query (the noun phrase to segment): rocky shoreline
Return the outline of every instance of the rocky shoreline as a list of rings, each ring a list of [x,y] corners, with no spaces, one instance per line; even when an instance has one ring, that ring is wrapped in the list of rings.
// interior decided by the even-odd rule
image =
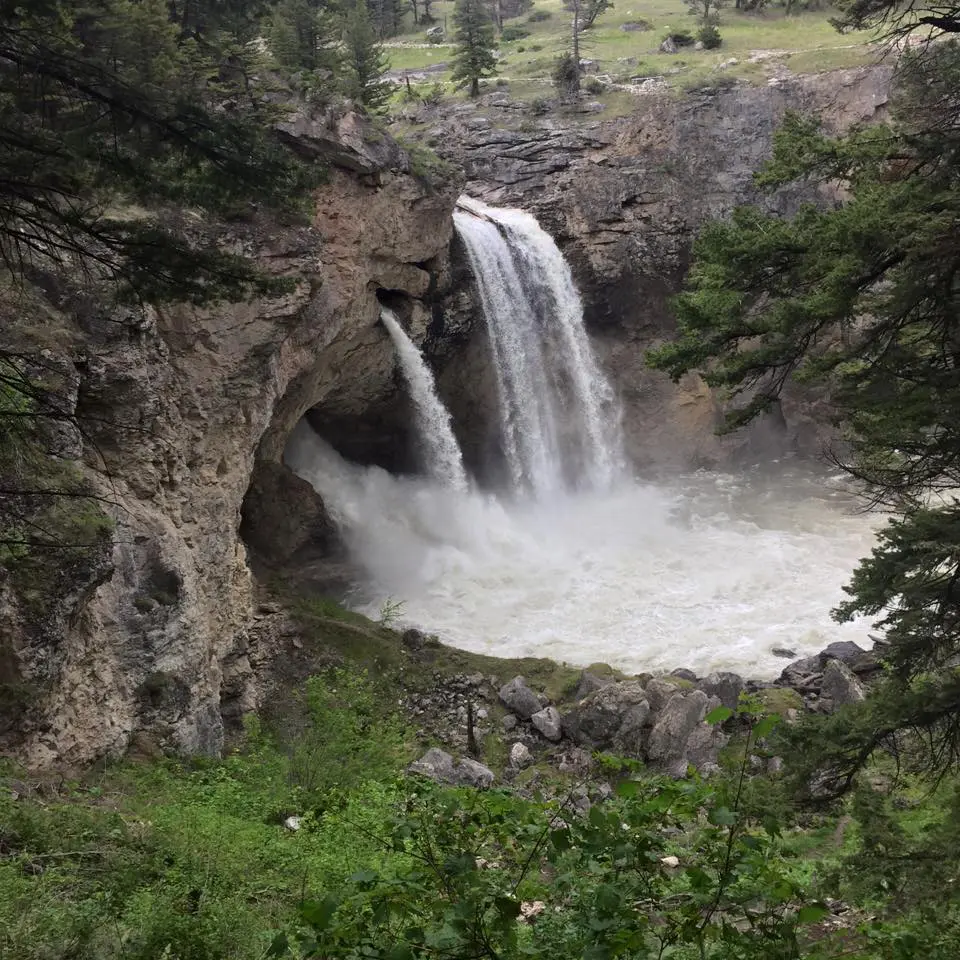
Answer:
[[[864,699],[867,685],[883,670],[877,653],[847,641],[833,643],[814,656],[792,660],[775,681],[756,681],[725,670],[702,677],[682,667],[666,675],[625,677],[602,663],[582,671],[574,689],[554,699],[519,675],[504,683],[494,675],[435,676],[436,686],[429,692],[410,695],[404,706],[420,726],[419,739],[439,742],[409,767],[409,771],[443,783],[487,787],[500,780],[525,784],[537,779],[536,765],[543,762],[562,773],[588,775],[598,751],[640,761],[673,778],[685,778],[693,768],[703,777],[718,773],[720,754],[731,738],[719,725],[704,720],[718,706],[736,710],[742,694],[752,694],[763,709],[780,714],[788,722],[796,722],[802,713],[828,713]],[[776,774],[783,764],[779,757],[758,758],[752,763]],[[419,631],[406,631],[406,644],[420,642]],[[501,759],[502,777],[495,774],[496,759]]]

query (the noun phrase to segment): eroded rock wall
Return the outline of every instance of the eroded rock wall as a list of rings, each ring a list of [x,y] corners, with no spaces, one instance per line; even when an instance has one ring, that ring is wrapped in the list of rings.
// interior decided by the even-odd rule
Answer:
[[[240,520],[261,560],[268,564],[335,537],[320,501],[280,465],[286,436],[306,410],[347,436],[353,426],[380,417],[379,438],[398,432],[385,456],[401,457],[405,421],[389,338],[379,323],[378,291],[386,291],[410,316],[430,316],[423,299],[445,274],[456,183],[432,186],[410,174],[405,153],[358,118],[349,115],[337,122],[300,117],[285,132],[290,145],[330,166],[327,183],[316,191],[313,222],[292,228],[263,220],[239,226],[200,225],[206,241],[242,249],[274,273],[295,278],[295,290],[280,298],[201,309],[186,307],[105,312],[96,304],[68,306],[46,320],[65,334],[53,353],[77,375],[71,403],[87,432],[78,455],[106,500],[116,523],[112,551],[75,585],[82,603],[50,596],[50,607],[64,610],[40,638],[25,633],[23,601],[0,574],[0,647],[8,689],[30,690],[29,705],[6,704],[0,746],[33,764],[81,762],[125,751],[135,731],[159,748],[215,754],[223,745],[223,718],[254,707],[262,691],[258,670],[268,659],[252,620],[256,594]],[[13,316],[4,321],[5,340],[17,339]]]

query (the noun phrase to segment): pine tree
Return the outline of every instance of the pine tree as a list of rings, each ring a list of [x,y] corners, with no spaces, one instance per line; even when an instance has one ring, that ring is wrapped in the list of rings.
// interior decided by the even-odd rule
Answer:
[[[340,69],[340,57],[336,41],[337,31],[336,18],[326,4],[315,0],[279,0],[271,15],[269,29],[271,50],[276,61],[283,67],[292,71],[326,72],[332,74]]]
[[[382,110],[392,95],[393,87],[384,77],[389,65],[382,46],[378,41],[365,0],[357,0],[347,16],[344,29],[345,72],[344,89],[347,95],[373,112]]]
[[[771,405],[790,380],[817,381],[831,401],[847,442],[834,456],[869,497],[894,513],[871,556],[862,561],[835,616],[842,621],[862,614],[875,617],[889,644],[884,655],[890,669],[876,694],[864,703],[797,733],[823,795],[847,788],[878,747],[908,744],[915,761],[938,773],[960,761],[960,603],[960,390],[960,239],[956,227],[960,190],[960,42],[933,43],[902,59],[892,122],[837,138],[824,135],[812,121],[790,116],[776,138],[773,159],[756,180],[770,189],[798,181],[847,184],[847,200],[833,209],[809,205],[787,220],[750,207],[737,210],[729,221],[709,224],[696,242],[694,266],[676,306],[680,338],[651,354],[652,363],[677,378],[687,371],[702,370],[708,382],[738,402],[728,420],[731,429],[747,422]],[[897,33],[927,15],[871,0],[848,4],[846,16],[860,23],[883,16]],[[938,24],[945,33],[960,33],[960,12],[955,11]]]
[[[462,86],[469,84],[470,96],[478,96],[480,79],[496,74],[496,42],[492,20],[483,0],[457,0],[453,19],[455,30],[454,36],[456,47],[453,58],[453,69],[452,80]]]

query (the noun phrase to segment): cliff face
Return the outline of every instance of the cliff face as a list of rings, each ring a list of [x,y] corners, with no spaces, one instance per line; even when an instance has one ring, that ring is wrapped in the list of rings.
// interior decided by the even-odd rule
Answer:
[[[306,410],[327,425],[330,437],[367,429],[373,458],[402,458],[404,417],[389,339],[378,322],[379,296],[390,297],[415,325],[429,315],[423,299],[445,276],[455,185],[435,188],[410,174],[405,153],[357,118],[348,115],[333,130],[331,122],[300,117],[284,130],[292,146],[331,165],[327,183],[316,192],[313,224],[295,227],[265,223],[196,227],[207,242],[228,244],[254,256],[272,272],[296,278],[296,290],[280,298],[201,310],[187,307],[104,313],[95,306],[54,313],[47,303],[46,335],[56,328],[63,336],[45,355],[70,372],[71,391],[61,391],[61,402],[80,415],[86,434],[73,453],[105,499],[116,523],[112,543],[49,598],[42,630],[22,593],[0,578],[0,688],[7,692],[0,746],[34,763],[83,761],[124,750],[137,730],[159,747],[213,754],[223,745],[223,718],[253,707],[262,689],[255,666],[269,655],[254,619],[254,586],[240,522],[255,558],[280,563],[301,548],[329,547],[334,540],[326,514],[312,490],[279,465],[285,438]],[[2,323],[5,344],[36,349],[12,317]]]
[[[788,109],[819,115],[828,129],[837,130],[882,117],[888,99],[891,70],[886,66],[791,78],[761,87],[738,85],[677,97],[664,93],[637,95],[634,113],[618,120],[575,124],[525,117],[521,125],[503,130],[464,112],[432,122],[430,143],[464,165],[468,180],[465,191],[490,203],[528,208],[557,240],[571,263],[586,302],[587,322],[624,401],[631,455],[639,465],[683,466],[729,462],[733,458],[794,452],[818,452],[822,435],[815,398],[797,395],[785,398],[783,409],[753,431],[720,441],[713,433],[720,411],[709,391],[695,377],[676,387],[643,365],[643,351],[672,331],[669,299],[679,288],[688,265],[692,241],[700,225],[744,203],[759,203],[786,213],[812,194],[800,188],[760,197],[751,176],[771,152],[773,132]],[[491,116],[516,117],[504,94],[493,94],[482,109]],[[456,408],[466,432],[483,434],[490,426],[476,422],[476,409]],[[462,355],[467,375],[478,379],[469,350]],[[465,375],[458,370],[449,372],[451,382]]]

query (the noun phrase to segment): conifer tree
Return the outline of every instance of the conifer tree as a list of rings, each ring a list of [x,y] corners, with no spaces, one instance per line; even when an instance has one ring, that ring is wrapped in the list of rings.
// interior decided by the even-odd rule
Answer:
[[[695,369],[732,401],[731,429],[747,422],[775,403],[789,381],[817,382],[830,399],[846,442],[832,454],[859,487],[893,514],[870,557],[862,561],[835,616],[842,621],[861,615],[873,617],[888,644],[882,652],[888,669],[874,697],[797,732],[821,797],[846,789],[877,748],[908,749],[912,762],[938,774],[960,763],[960,505],[960,249],[956,227],[960,189],[960,42],[949,40],[925,45],[901,59],[891,122],[838,137],[826,136],[811,119],[789,116],[776,138],[773,159],[756,179],[760,187],[775,188],[799,182],[847,185],[845,202],[834,207],[806,205],[789,219],[742,207],[728,221],[708,224],[696,242],[694,264],[683,293],[676,299],[679,339],[651,353],[652,363],[677,378]],[[960,12],[954,7],[933,11],[876,0],[856,0],[841,7],[845,26],[882,25],[901,35],[921,24],[951,35],[960,32]]]
[[[470,97],[479,95],[479,83],[482,78],[492,76],[496,71],[496,42],[492,20],[483,0],[457,0],[453,19],[455,30],[454,36],[456,47],[454,55],[452,80],[462,86],[469,85]]]
[[[365,0],[355,0],[355,4],[348,14],[345,22],[343,38],[345,66],[344,91],[351,98],[373,112],[383,110],[392,93],[392,85],[383,78],[389,66],[382,46],[377,38]]]

